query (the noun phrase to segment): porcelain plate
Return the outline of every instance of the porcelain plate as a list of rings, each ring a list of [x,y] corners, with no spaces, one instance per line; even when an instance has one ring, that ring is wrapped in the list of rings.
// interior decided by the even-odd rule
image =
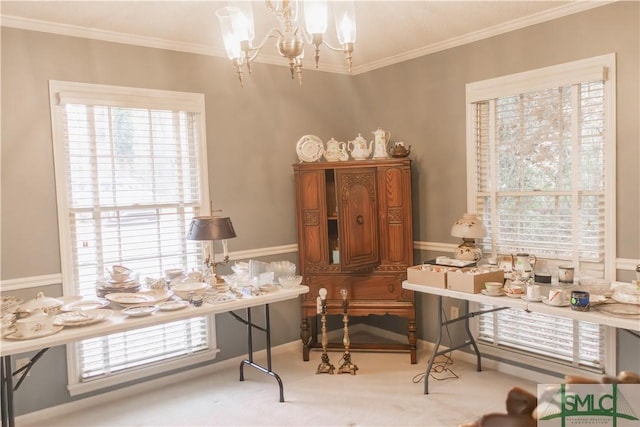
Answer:
[[[305,162],[314,162],[320,159],[324,151],[322,140],[318,137],[314,135],[304,135],[298,142],[296,146],[296,152],[300,161]]]

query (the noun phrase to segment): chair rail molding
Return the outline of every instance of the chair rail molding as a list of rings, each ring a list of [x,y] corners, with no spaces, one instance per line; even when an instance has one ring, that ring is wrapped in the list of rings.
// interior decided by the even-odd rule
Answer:
[[[51,274],[4,280],[0,281],[0,292],[13,291],[23,289],[27,289],[45,286],[56,285],[62,284],[62,273],[54,273],[56,274]]]
[[[62,284],[62,273],[54,273],[45,275],[25,277],[5,280],[0,280],[0,292],[7,292],[25,289]],[[229,255],[231,260],[248,259],[297,252],[298,247],[296,243],[286,245],[232,252]],[[414,241],[414,249],[416,250],[452,253],[457,246],[456,244],[434,242]],[[616,258],[616,270],[622,270],[635,271],[636,265],[640,263],[640,260]]]

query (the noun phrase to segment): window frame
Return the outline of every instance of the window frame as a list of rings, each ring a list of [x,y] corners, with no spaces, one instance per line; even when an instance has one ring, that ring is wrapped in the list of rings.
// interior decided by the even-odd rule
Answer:
[[[204,94],[128,87],[49,80],[49,90],[54,162],[56,171],[55,175],[58,218],[63,295],[72,295],[76,293],[75,284],[78,279],[75,276],[70,223],[68,219],[69,209],[68,178],[67,173],[68,165],[65,157],[64,104],[68,103],[83,104],[95,104],[98,100],[100,105],[130,108],[159,109],[194,112],[199,115],[197,129],[200,190],[200,214],[205,215],[209,214],[209,191],[206,134],[206,122]],[[147,365],[141,368],[127,370],[103,377],[82,382],[79,367],[79,343],[67,344],[67,355],[68,389],[72,396],[93,391],[168,371],[213,360],[218,353],[215,330],[215,316],[207,316],[205,320],[208,348],[197,353]]]
[[[604,190],[605,196],[604,247],[604,277],[615,281],[616,267],[616,104],[616,57],[614,53],[604,55],[485,80],[466,84],[466,130],[467,212],[477,213],[477,172],[478,164],[475,134],[475,103],[492,99],[560,86],[600,79],[604,80],[604,116],[605,124],[604,135]],[[565,372],[569,371],[582,372],[584,368],[573,368],[559,362],[546,362],[535,356],[525,355],[518,351],[494,348],[491,344],[478,343],[488,353],[513,361],[554,371]],[[604,336],[605,354],[604,367],[605,373],[615,373],[616,346],[615,331],[606,326]],[[473,335],[478,338],[478,319],[472,319]],[[548,260],[550,267],[567,261]],[[478,308],[478,304],[471,304],[474,310]]]

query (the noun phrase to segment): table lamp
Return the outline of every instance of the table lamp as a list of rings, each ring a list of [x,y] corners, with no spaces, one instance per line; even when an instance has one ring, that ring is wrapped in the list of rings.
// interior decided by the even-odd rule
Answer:
[[[463,238],[463,243],[458,246],[454,252],[454,258],[459,260],[478,261],[482,258],[482,248],[475,246],[475,239],[483,237],[486,233],[486,230],[482,222],[475,214],[466,213],[453,224],[451,231],[452,236]]]
[[[227,263],[229,259],[227,245],[227,239],[237,237],[231,221],[229,217],[199,216],[193,218],[186,237],[188,240],[207,241],[211,241],[205,260],[205,264],[211,271],[218,282],[217,269],[217,265]],[[223,261],[216,262],[214,241],[221,240],[223,249]]]

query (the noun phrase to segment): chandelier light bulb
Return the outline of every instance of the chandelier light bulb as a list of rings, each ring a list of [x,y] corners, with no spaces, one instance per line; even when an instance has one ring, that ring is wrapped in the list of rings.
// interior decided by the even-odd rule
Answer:
[[[327,28],[327,0],[305,0],[304,5],[304,10],[306,29],[309,34],[322,34],[326,32]]]
[[[280,55],[288,60],[292,79],[297,75],[301,85],[302,81],[302,60],[304,56],[304,44],[308,43],[314,45],[316,69],[318,68],[321,45],[325,46],[331,50],[344,52],[349,70],[351,72],[353,45],[355,41],[355,17],[353,1],[333,1],[337,34],[340,47],[331,46],[324,38],[327,27],[327,0],[305,0],[305,27],[298,25],[298,0],[266,0],[266,9],[275,15],[280,25],[270,29],[258,46],[253,44],[255,33],[251,1],[235,1],[215,12],[219,20],[226,51],[238,75],[241,85],[244,85],[243,72],[244,66],[251,74],[251,62],[255,60],[269,38],[276,38],[276,47]]]

